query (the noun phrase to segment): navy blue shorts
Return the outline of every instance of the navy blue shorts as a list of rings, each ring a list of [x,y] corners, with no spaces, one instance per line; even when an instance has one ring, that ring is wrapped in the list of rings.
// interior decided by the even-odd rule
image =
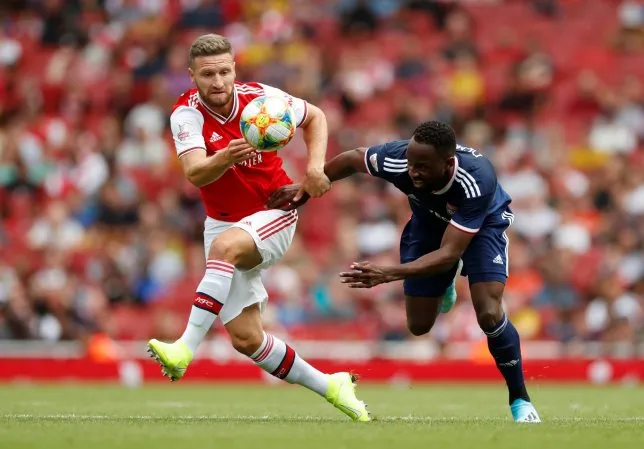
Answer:
[[[475,283],[497,281],[505,284],[508,276],[508,250],[509,242],[505,232],[510,223],[506,221],[496,226],[484,226],[471,241],[462,257],[463,263],[462,275],[467,276],[470,286]],[[433,229],[425,223],[422,223],[413,215],[403,230],[400,245],[400,255],[401,263],[411,262],[428,253],[439,249],[443,235],[443,229]],[[418,278],[404,280],[404,293],[408,296],[439,297],[443,295],[452,282],[456,274],[457,264],[449,272]]]

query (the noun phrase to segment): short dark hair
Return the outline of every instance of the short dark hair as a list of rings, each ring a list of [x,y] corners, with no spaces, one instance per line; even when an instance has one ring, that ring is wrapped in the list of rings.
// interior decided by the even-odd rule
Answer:
[[[438,121],[428,121],[422,123],[416,127],[412,136],[417,143],[431,145],[443,156],[450,157],[455,155],[456,147],[456,140],[455,133],[452,127],[446,123]]]

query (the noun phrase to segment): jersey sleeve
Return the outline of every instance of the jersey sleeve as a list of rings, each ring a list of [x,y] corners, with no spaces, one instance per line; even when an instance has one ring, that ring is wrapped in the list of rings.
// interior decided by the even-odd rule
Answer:
[[[180,106],[171,114],[170,121],[173,138],[178,157],[182,157],[192,151],[206,148],[205,141],[203,137],[203,128],[204,120],[202,115],[197,109],[185,106]]]
[[[406,151],[407,141],[396,141],[370,147],[365,152],[365,164],[368,171],[371,175],[382,178],[393,183],[398,177],[407,175],[407,162]]]
[[[295,118],[296,126],[299,127],[303,123],[307,116],[308,110],[306,101],[297,97],[292,96],[289,94],[277,88],[271,86],[258,83],[263,88],[266,95],[269,96],[281,96],[287,101],[291,108],[294,114]]]

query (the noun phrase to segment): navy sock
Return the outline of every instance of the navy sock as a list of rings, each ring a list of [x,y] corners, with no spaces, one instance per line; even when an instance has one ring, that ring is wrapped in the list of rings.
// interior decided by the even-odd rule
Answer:
[[[505,379],[509,393],[509,400],[510,404],[515,400],[520,398],[529,402],[530,400],[526,389],[522,367],[520,345],[520,338],[516,329],[504,314],[501,320],[492,328],[488,330],[483,329],[487,337],[489,351],[494,358],[496,362],[497,367]]]

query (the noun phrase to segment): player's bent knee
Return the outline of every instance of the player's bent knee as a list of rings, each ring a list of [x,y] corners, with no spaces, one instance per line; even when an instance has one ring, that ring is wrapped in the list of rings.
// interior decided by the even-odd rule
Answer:
[[[238,263],[243,254],[242,250],[236,242],[235,239],[226,238],[225,236],[219,236],[213,243],[210,250],[210,258],[214,258],[224,260],[232,264]]]
[[[233,333],[235,334],[230,334],[232,344],[235,350],[245,355],[249,356],[258,350],[263,341],[263,334],[261,330],[252,330]]]
[[[480,308],[480,310],[476,310],[476,314],[478,323],[481,329],[485,330],[494,328],[501,319],[503,315],[503,310],[495,302]]]
[[[252,239],[245,231],[239,229],[235,229],[231,232],[227,231],[215,239],[211,246],[209,253],[209,258],[223,260],[234,265],[239,268],[248,269],[252,268],[261,262],[261,257],[258,252]]]

